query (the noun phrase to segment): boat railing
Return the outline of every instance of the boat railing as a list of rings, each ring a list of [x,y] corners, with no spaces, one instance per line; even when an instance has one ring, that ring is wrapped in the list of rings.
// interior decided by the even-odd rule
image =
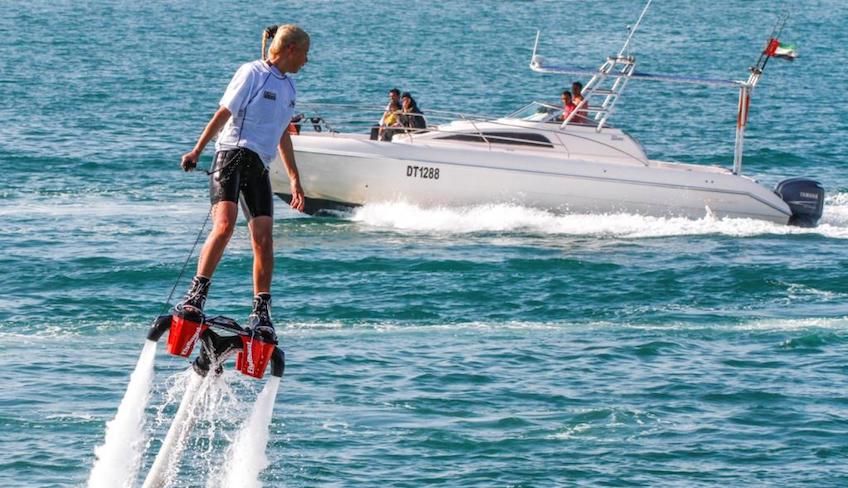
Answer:
[[[400,141],[411,144],[435,141],[471,141],[484,143],[489,148],[508,146],[562,151],[570,158],[573,152],[562,139],[582,140],[604,147],[626,159],[632,159],[646,166],[648,162],[644,154],[636,154],[592,136],[595,130],[575,129],[581,126],[594,127],[594,123],[588,121],[584,124],[572,123],[567,130],[562,124],[562,107],[544,102],[531,102],[523,108],[501,117],[495,117],[451,111],[426,109],[423,114],[405,114],[424,117],[426,128],[391,126],[380,127],[378,123],[386,108],[370,105],[326,103],[302,103],[298,105],[303,111],[297,124],[297,131],[325,132],[331,134],[367,133],[371,139],[377,141]],[[383,134],[390,133],[390,137],[381,137],[381,128]],[[396,115],[404,114],[400,110]]]
[[[746,81],[686,76],[645,73],[635,71],[636,59],[630,52],[630,44],[652,1],[647,1],[633,27],[628,26],[628,34],[622,47],[616,56],[611,56],[598,68],[594,70],[580,67],[551,65],[545,58],[538,54],[540,32],[537,33],[530,61],[531,70],[542,73],[585,76],[592,76],[582,91],[583,100],[562,123],[563,128],[576,119],[584,119],[590,112],[596,124],[596,129],[599,133],[613,112],[616,103],[629,80],[634,79],[693,84],[716,87],[731,87],[739,90],[739,96],[733,164],[733,174],[742,175],[742,167],[744,136],[748,120],[750,97],[761,76],[770,57],[774,55],[774,50],[769,47],[779,45],[777,38],[785,25],[787,16],[781,17],[773,29],[765,47],[754,65],[749,68],[750,73]],[[599,97],[604,100],[596,108],[590,99]]]
[[[546,142],[500,135],[486,134],[479,124],[495,124],[506,129],[528,129],[526,127],[506,122],[499,118],[457,112],[437,110],[427,110],[424,114],[405,113],[399,110],[393,113],[398,116],[403,115],[423,118],[425,128],[419,128],[396,125],[379,125],[380,115],[387,113],[384,108],[377,108],[372,106],[349,104],[301,104],[306,110],[300,117],[300,121],[295,123],[300,130],[307,129],[316,132],[343,133],[368,133],[373,140],[403,140],[409,143],[414,143],[421,139],[433,140],[433,133],[442,133],[448,136],[466,136],[476,138],[491,148],[494,143],[512,143],[550,148],[556,141]],[[378,136],[380,128],[391,134],[390,138],[382,139]],[[467,127],[457,127],[456,122],[465,122]],[[537,131],[545,131],[545,128],[538,128]],[[332,123],[328,121],[332,116]]]
[[[302,115],[307,122],[302,124],[309,128],[309,122],[312,122],[312,127],[317,133],[326,130],[332,132],[354,132],[377,126],[382,115],[387,112],[385,107],[366,104],[346,103],[305,102],[298,105],[303,111]],[[428,130],[439,124],[432,124],[431,120],[450,120],[485,121],[494,120],[494,118],[485,116],[458,112],[452,112],[437,110],[427,110],[426,113],[419,114],[409,113],[404,115],[420,116],[427,122]],[[327,116],[332,116],[333,126],[329,125],[326,120]],[[394,115],[403,115],[404,111],[395,111]],[[311,121],[313,117],[321,118],[321,121]],[[319,123],[322,126],[321,130],[314,126]],[[413,128],[406,128],[413,132]]]

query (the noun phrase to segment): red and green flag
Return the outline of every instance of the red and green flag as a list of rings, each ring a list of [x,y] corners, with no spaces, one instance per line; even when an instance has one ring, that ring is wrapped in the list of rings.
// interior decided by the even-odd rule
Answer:
[[[782,43],[777,39],[771,38],[764,53],[766,56],[789,60],[792,61],[797,57],[797,51],[795,45]]]

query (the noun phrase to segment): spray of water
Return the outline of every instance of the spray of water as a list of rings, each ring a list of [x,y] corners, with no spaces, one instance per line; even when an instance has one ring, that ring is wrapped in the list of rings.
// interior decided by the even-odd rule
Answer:
[[[350,219],[370,226],[416,232],[458,234],[482,232],[527,232],[543,235],[556,235],[637,238],[716,234],[737,237],[772,235],[816,234],[831,238],[848,239],[848,193],[837,193],[826,198],[825,211],[819,226],[811,229],[742,218],[717,218],[705,208],[705,216],[699,220],[680,217],[655,217],[623,213],[613,214],[556,214],[548,211],[507,204],[493,204],[464,207],[421,207],[403,202],[372,203],[354,210]]]
[[[100,488],[131,487],[138,471],[145,443],[144,422],[144,413],[149,399],[152,382],[156,347],[156,342],[148,340],[146,342],[114,419],[107,423],[104,443],[95,449],[96,459],[88,481],[88,488]]]
[[[222,488],[257,488],[263,486],[259,480],[259,475],[268,465],[268,460],[265,452],[269,436],[268,431],[279,386],[280,378],[271,376],[264,388],[257,398],[250,416],[237,435],[226,454],[225,467],[222,479]]]
[[[151,468],[143,484],[143,488],[159,488],[170,485],[176,478],[178,472],[179,462],[186,445],[187,440],[196,419],[195,397],[201,393],[204,378],[197,374],[192,373],[181,402],[176,414]]]
[[[208,391],[198,399],[198,420],[195,435],[191,447],[193,454],[191,458],[186,460],[189,469],[207,474],[207,486],[216,486],[223,470],[222,463],[226,446],[230,445],[233,437],[231,433],[235,431],[240,419],[246,419],[248,402],[244,402],[240,387],[247,382],[229,370],[219,377],[213,377]]]

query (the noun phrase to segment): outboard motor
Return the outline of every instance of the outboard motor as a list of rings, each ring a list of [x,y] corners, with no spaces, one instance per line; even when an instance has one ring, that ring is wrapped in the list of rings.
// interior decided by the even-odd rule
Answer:
[[[825,193],[823,186],[818,182],[808,178],[797,177],[784,180],[778,183],[774,191],[779,196],[787,203],[793,213],[788,224],[803,227],[815,227],[822,215]]]

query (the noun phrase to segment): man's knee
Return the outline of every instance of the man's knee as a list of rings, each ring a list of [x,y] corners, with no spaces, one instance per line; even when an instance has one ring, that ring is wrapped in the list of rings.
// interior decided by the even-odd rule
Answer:
[[[213,228],[212,232],[220,236],[228,238],[232,236],[237,222],[237,206],[231,202],[221,202],[216,205],[214,211]]]
[[[273,225],[273,220],[271,217],[264,216],[252,218],[249,225],[251,238],[254,246],[260,249],[265,249],[270,250],[273,245],[272,229]]]
[[[231,220],[227,220],[217,221],[214,226],[212,232],[214,234],[217,236],[228,239],[232,237],[235,227],[235,219]]]

